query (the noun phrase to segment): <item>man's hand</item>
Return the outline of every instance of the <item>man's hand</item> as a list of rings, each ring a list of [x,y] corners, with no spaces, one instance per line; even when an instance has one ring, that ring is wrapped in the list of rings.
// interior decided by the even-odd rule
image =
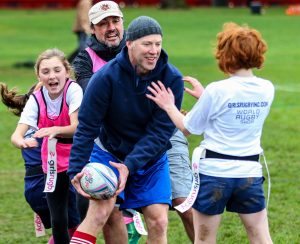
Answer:
[[[83,177],[84,173],[83,172],[79,172],[81,173],[76,174],[72,180],[71,181],[71,182],[78,193],[80,194],[86,198],[91,199],[89,200],[93,199],[90,195],[83,191],[83,190],[80,183],[80,179]]]
[[[121,193],[125,188],[125,187],[129,173],[129,171],[126,165],[121,163],[117,163],[110,161],[110,165],[116,168],[119,172],[119,183],[118,188],[115,194],[117,195]]]

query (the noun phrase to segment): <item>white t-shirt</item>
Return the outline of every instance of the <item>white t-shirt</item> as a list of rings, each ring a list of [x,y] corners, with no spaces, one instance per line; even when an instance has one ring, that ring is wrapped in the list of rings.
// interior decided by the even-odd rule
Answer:
[[[37,130],[38,129],[37,125],[38,113],[38,104],[32,94],[28,100],[24,108],[20,118],[19,123],[26,124],[33,128]],[[69,106],[69,115],[78,109],[81,103],[83,97],[83,93],[81,88],[76,82],[72,82],[69,87],[66,94],[66,101]],[[63,93],[59,97],[54,100],[50,99],[48,92],[44,86],[43,91],[47,105],[47,112],[49,116],[58,116],[60,111],[62,101]]]
[[[269,112],[274,96],[274,86],[270,81],[256,77],[244,77],[232,76],[230,78],[212,83],[208,85],[202,95],[192,109],[184,119],[184,127],[192,134],[204,135],[204,139],[200,145],[207,149],[223,154],[237,156],[248,156],[262,153],[260,142],[262,132],[263,124]],[[230,177],[247,177],[262,176],[262,171],[260,163],[246,161],[217,159],[202,159],[200,165],[200,172],[213,176]]]

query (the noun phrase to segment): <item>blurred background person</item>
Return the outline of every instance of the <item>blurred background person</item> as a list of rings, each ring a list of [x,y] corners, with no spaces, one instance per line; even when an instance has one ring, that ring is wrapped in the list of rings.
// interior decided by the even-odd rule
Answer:
[[[76,34],[78,41],[78,47],[72,52],[68,58],[69,62],[72,63],[74,59],[81,50],[85,49],[86,45],[86,42],[90,33],[91,33],[90,24],[88,16],[88,12],[89,10],[92,6],[93,1],[91,0],[79,0],[76,6],[76,14],[75,21],[73,26],[73,30],[74,34]]]

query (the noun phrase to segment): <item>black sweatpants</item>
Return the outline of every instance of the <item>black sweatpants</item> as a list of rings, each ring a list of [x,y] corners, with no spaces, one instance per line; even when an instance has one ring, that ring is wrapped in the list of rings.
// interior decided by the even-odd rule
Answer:
[[[57,179],[56,186],[54,192],[50,193],[46,193],[47,202],[49,207],[51,217],[51,221],[52,231],[53,237],[56,244],[69,244],[70,240],[68,229],[68,206],[69,190],[70,180],[68,176],[65,171],[57,174]],[[45,177],[46,180],[46,174]]]

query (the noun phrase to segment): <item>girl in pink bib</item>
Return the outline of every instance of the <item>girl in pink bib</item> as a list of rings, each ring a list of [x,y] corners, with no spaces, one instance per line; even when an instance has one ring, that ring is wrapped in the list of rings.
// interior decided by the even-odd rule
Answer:
[[[68,200],[70,181],[66,173],[69,163],[69,158],[72,142],[72,138],[78,123],[78,111],[82,98],[82,91],[80,87],[77,83],[70,80],[71,71],[71,67],[63,52],[55,48],[47,50],[40,54],[36,62],[35,68],[38,79],[43,85],[40,89],[30,96],[25,106],[16,129],[11,138],[12,143],[18,148],[28,148],[37,146],[37,142],[34,138],[43,138],[41,155],[42,157],[43,171],[45,174],[45,189],[47,201],[50,210],[52,231],[53,237],[55,243],[67,244],[70,240],[68,229]],[[36,130],[32,137],[28,139],[23,138],[29,128]],[[77,224],[79,224],[79,214]]]

